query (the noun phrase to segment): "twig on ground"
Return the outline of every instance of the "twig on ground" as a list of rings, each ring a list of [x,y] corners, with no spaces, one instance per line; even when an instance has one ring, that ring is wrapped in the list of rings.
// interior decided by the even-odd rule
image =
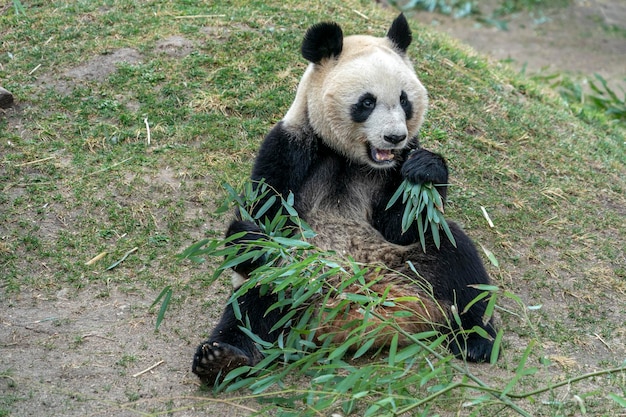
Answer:
[[[147,368],[146,369],[135,374],[132,376],[135,378],[141,375],[150,371],[155,368],[164,363],[164,360],[160,360],[160,361]]]
[[[105,251],[104,251],[94,257],[85,263],[86,266],[89,266],[97,262],[103,258],[109,253]]]
[[[22,167],[36,164],[50,160],[56,158],[56,156],[51,156],[49,157],[48,157],[31,161],[15,165],[17,166],[15,167]]]

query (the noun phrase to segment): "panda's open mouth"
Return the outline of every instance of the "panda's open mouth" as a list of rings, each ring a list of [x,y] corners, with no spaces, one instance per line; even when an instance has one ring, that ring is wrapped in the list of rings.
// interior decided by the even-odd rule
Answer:
[[[373,161],[380,164],[389,163],[394,160],[395,156],[392,149],[382,149],[376,148],[370,145],[369,146],[370,155]]]

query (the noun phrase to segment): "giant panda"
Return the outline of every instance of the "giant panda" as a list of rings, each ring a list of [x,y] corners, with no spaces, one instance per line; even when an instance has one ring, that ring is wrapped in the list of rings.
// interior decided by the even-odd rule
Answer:
[[[413,183],[434,183],[445,202],[448,170],[444,157],[421,148],[417,136],[428,106],[427,92],[416,75],[406,52],[413,38],[406,18],[401,14],[395,19],[384,37],[357,35],[344,37],[340,26],[334,23],[318,23],[307,31],[301,47],[302,56],[309,62],[297,89],[294,101],[284,117],[268,134],[261,145],[252,170],[251,180],[266,182],[277,193],[285,197],[293,192],[295,209],[317,234],[312,242],[318,247],[346,254],[363,263],[384,263],[390,272],[371,288],[392,296],[416,296],[421,299],[405,307],[424,319],[407,319],[400,323],[410,333],[432,329],[432,321],[457,325],[452,312],[456,308],[463,329],[482,328],[484,332],[470,333],[467,339],[461,342],[451,336],[448,347],[455,355],[477,362],[489,360],[496,331],[491,317],[485,323],[486,302],[476,302],[465,312],[466,306],[481,293],[473,284],[490,284],[490,279],[470,238],[454,222],[448,222],[457,246],[443,238],[439,250],[427,236],[425,252],[421,247],[416,225],[403,233],[401,226],[404,205],[399,201],[387,209],[391,197],[405,179]],[[244,324],[236,318],[232,304],[228,304],[221,319],[207,340],[199,345],[193,359],[192,371],[207,383],[214,383],[236,367],[257,364],[263,358],[255,343],[239,328]],[[270,331],[283,315],[280,310],[265,311],[277,300],[272,294],[263,294],[255,286],[235,300],[242,315],[248,319],[251,331],[270,343],[278,339],[277,331]],[[240,242],[253,241],[264,236],[258,225],[235,217],[227,231],[227,236],[243,232]],[[236,288],[261,263],[262,259],[242,263],[235,268]],[[424,289],[401,277],[411,273],[410,263],[431,286],[433,296],[425,294]],[[342,342],[342,325],[359,316],[355,311],[354,316],[334,324],[335,340]],[[279,202],[264,215],[272,218],[280,208]]]

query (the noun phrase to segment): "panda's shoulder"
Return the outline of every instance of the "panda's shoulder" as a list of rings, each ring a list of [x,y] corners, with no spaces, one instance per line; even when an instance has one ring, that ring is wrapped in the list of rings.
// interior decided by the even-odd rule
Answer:
[[[282,120],[273,127],[266,136],[259,151],[264,152],[270,151],[279,154],[289,151],[299,152],[304,151],[310,152],[317,149],[318,143],[318,138],[311,129],[304,129],[300,127],[294,127]]]

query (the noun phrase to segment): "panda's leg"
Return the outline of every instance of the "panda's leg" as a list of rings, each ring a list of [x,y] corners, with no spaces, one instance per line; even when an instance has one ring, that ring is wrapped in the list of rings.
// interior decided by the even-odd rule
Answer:
[[[469,331],[476,326],[485,330],[490,338],[486,338],[475,332],[470,332],[465,338],[457,334],[458,326],[455,319],[451,316],[448,321],[452,326],[449,348],[456,356],[461,357],[473,362],[484,362],[490,359],[496,332],[492,317],[484,322],[487,303],[486,299],[476,302],[464,313],[465,308],[483,292],[472,286],[480,284],[492,284],[482,261],[473,243],[460,227],[450,220],[448,224],[456,241],[456,247],[444,236],[441,240],[441,246],[438,250],[432,242],[427,244],[426,253],[422,252],[421,247],[416,248],[412,259],[417,272],[431,283],[435,298],[456,308],[460,318],[462,328]]]
[[[266,256],[262,254],[262,248],[254,245],[255,241],[263,240],[268,237],[260,230],[259,226],[249,221],[245,221],[236,219],[232,221],[226,233],[226,238],[236,234],[243,233],[241,237],[228,243],[226,246],[241,245],[240,255],[249,250],[258,250],[259,256],[248,260],[237,265],[234,268],[235,273],[239,275],[244,281],[253,270],[266,263]]]
[[[252,366],[258,363],[262,358],[262,354],[253,341],[240,328],[244,323],[236,318],[232,304],[228,304],[225,309],[220,321],[206,341],[199,345],[193,359],[192,371],[204,382],[210,385],[220,381],[232,370],[238,367],[246,365]],[[281,312],[276,310],[266,313],[269,307],[277,301],[273,295],[261,295],[259,288],[254,287],[238,298],[237,302],[244,321],[248,321],[251,331],[265,341],[272,342],[277,341],[278,331],[270,332],[271,328],[277,323],[281,316]]]
[[[381,262],[391,269],[401,271],[410,276],[415,273],[407,266],[407,260],[411,262],[421,277],[427,280],[433,289],[435,299],[439,301],[441,307],[446,309],[450,306],[455,305],[460,315],[462,328],[468,330],[477,326],[483,328],[491,338],[485,338],[476,333],[472,333],[462,340],[453,336],[456,332],[451,333],[450,349],[457,356],[478,362],[489,360],[496,332],[492,318],[483,324],[483,318],[486,308],[486,302],[481,301],[473,304],[467,312],[461,314],[467,305],[482,292],[470,286],[478,284],[490,284],[490,279],[472,241],[457,224],[449,220],[448,224],[456,240],[456,247],[443,235],[440,248],[436,247],[431,236],[426,235],[426,252],[419,243],[406,246],[389,243],[377,231],[365,229],[360,230],[354,226],[346,229],[344,233],[353,237],[345,240],[350,243],[344,249],[358,261],[371,264]],[[456,327],[456,322],[452,316],[446,320]]]
[[[349,294],[369,294],[373,293],[385,297],[386,302],[364,310],[363,306],[357,303],[347,303],[339,314],[334,314],[328,319],[323,313],[321,323],[316,332],[330,338],[334,344],[341,345],[354,336],[355,326],[363,337],[362,343],[373,337],[374,341],[369,349],[377,349],[381,347],[388,346],[393,337],[398,337],[398,346],[405,346],[413,342],[402,334],[398,335],[397,326],[409,334],[414,334],[437,329],[441,323],[446,321],[446,307],[438,304],[430,294],[407,282],[398,282],[396,273],[386,273],[382,275],[374,274],[365,276],[368,283],[366,291],[361,285],[351,285],[342,290],[342,295]],[[328,308],[343,301],[346,297],[330,298]],[[348,349],[353,351],[360,347],[359,342]],[[364,319],[367,326],[363,329]]]

